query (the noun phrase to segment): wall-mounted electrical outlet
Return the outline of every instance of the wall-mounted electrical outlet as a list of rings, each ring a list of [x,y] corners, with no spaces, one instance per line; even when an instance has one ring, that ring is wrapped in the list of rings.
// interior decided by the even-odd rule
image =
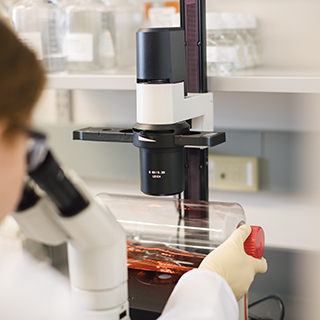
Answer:
[[[254,157],[235,157],[227,156],[209,155],[209,188],[213,189],[226,190],[251,191],[258,191],[258,159]]]

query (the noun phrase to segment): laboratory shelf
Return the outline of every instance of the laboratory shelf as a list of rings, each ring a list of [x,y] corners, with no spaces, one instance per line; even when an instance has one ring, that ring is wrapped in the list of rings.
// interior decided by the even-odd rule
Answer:
[[[252,69],[236,72],[226,76],[210,77],[208,79],[208,86],[210,91],[235,92],[259,92],[282,93],[320,93],[320,70],[303,70],[281,69],[261,68]]]
[[[246,70],[235,72],[229,75],[223,76],[208,76],[208,91],[231,92],[259,92],[282,93],[320,93],[320,70],[303,70],[260,68]],[[98,72],[91,74],[52,74],[48,75],[47,89],[94,90],[136,90],[136,85],[135,68],[123,70],[113,70],[106,73]]]
[[[136,90],[136,83],[135,70],[129,70],[114,70],[107,73],[98,72],[90,74],[70,74],[66,73],[56,74],[49,74],[48,76],[47,89],[56,89],[79,90]]]

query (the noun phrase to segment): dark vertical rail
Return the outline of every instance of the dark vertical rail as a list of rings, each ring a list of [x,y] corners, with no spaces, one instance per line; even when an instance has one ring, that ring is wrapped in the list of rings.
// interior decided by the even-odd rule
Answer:
[[[208,148],[198,149],[200,148],[185,148],[186,169],[185,170],[185,185],[184,198],[187,199],[197,200],[208,201],[209,196],[208,181]]]
[[[197,93],[203,93],[207,92],[207,74],[206,51],[206,0],[180,0],[180,18],[181,26],[185,31],[186,55],[187,81],[188,92]],[[187,199],[208,201],[208,149],[185,148],[186,165],[184,198]]]
[[[203,93],[207,92],[207,75],[206,52],[206,5],[205,0],[180,0],[180,6],[181,26],[185,31],[186,55],[187,81],[187,91],[194,93]],[[185,183],[184,198],[196,201],[209,201],[208,178],[208,148],[185,148]],[[189,226],[207,228],[209,213],[206,207],[191,208],[185,205],[185,225]],[[206,231],[190,231],[190,234],[185,235],[185,241],[187,242],[189,238],[199,238],[201,239],[210,237]]]
[[[199,20],[198,26],[199,24],[198,31],[198,35],[199,43],[198,41],[199,55],[199,83],[200,81],[199,87],[199,91],[200,93],[204,93],[208,91],[207,84],[207,67],[206,36],[206,1],[204,0],[198,0],[198,22]]]
[[[187,83],[188,92],[199,93],[207,92],[207,78],[206,55],[206,4],[205,0],[180,0],[180,6],[181,26],[185,31],[186,53]]]

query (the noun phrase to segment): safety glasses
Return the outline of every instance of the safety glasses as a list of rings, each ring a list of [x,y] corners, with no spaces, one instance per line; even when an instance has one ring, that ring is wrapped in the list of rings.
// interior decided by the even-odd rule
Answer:
[[[47,139],[45,134],[41,132],[31,129],[24,125],[18,124],[10,124],[10,127],[14,129],[22,132],[28,136],[27,149],[27,165],[29,173],[36,169],[42,164],[46,157],[48,152]]]

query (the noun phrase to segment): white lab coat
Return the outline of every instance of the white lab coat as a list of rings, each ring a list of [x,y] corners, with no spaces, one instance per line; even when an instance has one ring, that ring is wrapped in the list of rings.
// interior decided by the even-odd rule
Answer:
[[[203,269],[195,269],[183,275],[175,287],[168,301],[162,314],[157,320],[239,320],[239,311],[237,302],[234,294],[224,278],[212,271]]]
[[[50,266],[44,263],[40,263],[27,254],[22,257],[13,255],[6,253],[0,253],[0,320],[83,320],[84,318],[80,313],[78,308],[74,305],[71,299],[69,280]]]
[[[68,280],[53,268],[37,261],[27,255],[23,258],[5,254],[0,254],[0,320],[89,320],[90,318],[82,313],[83,302],[75,305],[70,296],[70,285]],[[238,306],[234,294],[225,280],[220,276],[212,271],[200,269],[195,269],[183,275],[180,279],[168,301],[163,313],[157,320],[238,320]]]

